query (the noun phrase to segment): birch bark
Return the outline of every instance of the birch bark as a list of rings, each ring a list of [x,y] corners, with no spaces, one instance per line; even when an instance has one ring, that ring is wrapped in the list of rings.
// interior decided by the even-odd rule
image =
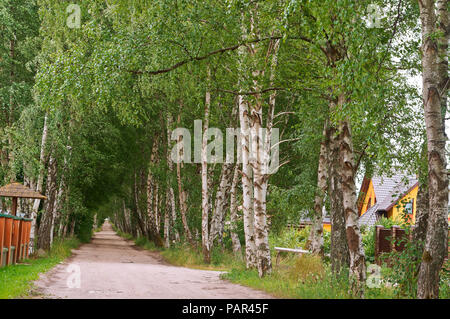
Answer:
[[[249,160],[250,138],[250,133],[248,121],[248,107],[243,96],[239,96],[239,110],[241,130],[241,139],[242,171],[243,205],[242,203],[244,224],[245,244],[246,268],[252,268],[256,266],[256,250],[254,226],[254,221],[253,208],[251,204],[251,200],[253,191],[252,186],[252,172]]]
[[[147,180],[147,207],[148,227],[148,231],[150,238],[155,244],[158,248],[163,246],[163,242],[160,236],[159,231],[157,225],[157,214],[154,203],[158,198],[154,199],[155,195],[155,191],[156,186],[154,180],[153,181],[152,167],[155,163],[158,151],[158,136],[156,135],[153,142],[148,171]]]
[[[43,213],[39,227],[38,234],[38,238],[37,245],[38,249],[49,250],[51,245],[51,232],[53,228],[56,201],[57,199],[57,164],[56,160],[52,154],[49,160],[48,174],[47,179],[47,200],[45,210]]]
[[[328,120],[325,120],[322,139],[320,149],[318,168],[317,193],[315,197],[314,206],[314,214],[312,220],[312,226],[308,241],[308,248],[313,254],[323,255],[323,212],[324,198],[327,190],[328,172],[328,165],[329,133]]]
[[[220,233],[223,228],[222,226],[224,219],[224,214],[229,202],[227,200],[227,195],[230,191],[232,180],[232,174],[234,165],[230,163],[224,163],[222,166],[220,182],[218,190],[216,194],[214,209],[213,217],[211,221],[210,232],[210,242],[212,246],[217,237],[220,243],[222,237]]]
[[[186,216],[188,208],[187,207],[187,193],[183,186],[182,178],[182,174],[181,174],[183,166],[183,162],[179,160],[177,163],[177,176],[178,192],[180,209],[181,217],[185,235],[187,239],[191,246],[195,247],[195,243],[193,240],[192,236],[187,220],[187,216]],[[179,137],[178,144],[180,147],[178,154],[179,158],[182,159],[184,154],[184,151],[181,134]],[[177,122],[180,123],[181,118],[179,114]]]
[[[239,181],[239,170],[237,164],[234,169],[233,178],[231,187],[230,192],[230,234],[232,242],[232,248],[235,255],[241,256],[241,244],[238,235],[236,231],[236,227],[238,222],[237,205],[237,185]]]
[[[330,256],[332,272],[337,276],[340,276],[342,270],[349,267],[349,255],[345,229],[345,219],[343,205],[343,200],[341,176],[340,175],[341,167],[339,159],[339,139],[340,137],[335,127],[330,124],[330,135],[329,152],[330,156],[329,173],[329,184],[330,208],[331,230]],[[336,104],[335,102],[330,102],[330,108],[331,110],[335,108]]]
[[[448,72],[448,44],[450,34],[448,4],[448,0],[420,0],[419,4],[422,29],[422,69],[423,99],[427,139],[428,165],[429,215],[424,249],[418,277],[417,296],[422,299],[427,298],[439,298],[439,274],[447,254],[448,236],[448,188],[447,163],[445,151],[446,142],[444,118],[446,107],[449,83]],[[439,36],[435,35],[439,32]]]
[[[210,76],[210,71],[208,67],[208,85],[205,96],[205,106],[203,128],[201,158],[202,163],[201,166],[202,194],[202,248],[204,261],[209,264],[210,260],[210,253],[209,228],[209,213],[210,207],[208,191],[208,184],[207,141],[207,132],[209,125],[209,116],[211,101],[211,95],[209,86]]]
[[[40,157],[39,164],[40,166],[38,179],[36,187],[36,192],[42,193],[45,170],[45,151],[48,133],[48,115],[46,112],[44,119],[44,123],[42,137],[41,142]],[[40,199],[36,199],[34,202],[31,215],[32,222],[30,232],[30,249],[29,253],[33,252],[35,240],[35,235],[37,231],[36,218],[37,220],[37,214],[40,204]]]
[[[355,174],[353,146],[350,122],[345,119],[341,121],[339,129],[340,141],[340,157],[342,185],[343,201],[343,205],[345,216],[347,241],[350,259],[350,278],[353,292],[363,298],[364,293],[366,274],[365,256],[358,221],[359,216],[358,213],[356,197]],[[345,97],[341,95],[338,101],[338,106],[340,109],[345,102]]]

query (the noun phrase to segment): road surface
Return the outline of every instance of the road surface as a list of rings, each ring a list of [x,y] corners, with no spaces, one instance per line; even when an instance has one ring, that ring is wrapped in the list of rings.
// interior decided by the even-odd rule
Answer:
[[[271,296],[256,290],[227,282],[219,278],[221,272],[191,269],[173,266],[164,262],[158,253],[140,249],[131,242],[123,239],[114,232],[110,224],[105,223],[102,230],[95,234],[91,243],[82,245],[79,249],[73,251],[73,255],[65,261],[41,276],[35,283],[37,293],[43,298],[96,299],[118,299],[133,298],[166,299],[170,298],[177,299],[222,298],[226,299],[235,298],[271,298]]]

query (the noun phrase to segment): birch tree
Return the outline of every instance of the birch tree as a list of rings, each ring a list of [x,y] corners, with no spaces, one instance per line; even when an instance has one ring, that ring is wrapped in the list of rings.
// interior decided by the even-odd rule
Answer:
[[[312,224],[308,242],[308,248],[313,254],[323,255],[323,211],[325,195],[327,191],[328,182],[328,176],[329,156],[328,152],[329,148],[329,131],[328,122],[326,119],[323,130],[323,136],[320,145],[320,150],[318,167],[317,190],[314,203],[314,215],[312,219]]]
[[[431,0],[420,0],[419,4],[422,29],[422,83],[423,101],[427,138],[429,210],[427,233],[418,279],[418,298],[438,298],[439,292],[439,275],[447,250],[448,224],[448,187],[447,164],[445,152],[446,140],[444,118],[446,110],[449,81],[448,72],[448,44],[450,36],[449,24],[448,1],[444,0],[435,1]]]
[[[202,249],[204,261],[207,263],[210,263],[210,250],[209,225],[209,219],[210,205],[208,187],[209,186],[208,179],[208,160],[207,153],[208,137],[207,133],[209,126],[209,118],[211,103],[210,80],[211,74],[208,66],[207,75],[207,86],[205,96],[204,116],[202,136],[201,161],[201,170],[202,192]]]

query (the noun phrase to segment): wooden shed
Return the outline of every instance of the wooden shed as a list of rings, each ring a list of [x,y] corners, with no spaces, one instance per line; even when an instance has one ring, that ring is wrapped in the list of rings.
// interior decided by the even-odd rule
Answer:
[[[47,197],[17,182],[14,182],[0,188],[0,197],[12,197],[12,205],[10,215],[0,214],[0,267],[16,263],[21,260],[28,258],[28,256],[30,245],[30,234],[32,222],[32,219],[23,218],[17,217],[17,208],[18,198],[39,199],[45,200]]]
[[[17,211],[17,200],[18,198],[41,199],[45,200],[47,197],[37,192],[22,184],[17,182],[13,182],[13,183],[0,187],[0,197],[11,197],[12,201],[11,214],[16,217]]]

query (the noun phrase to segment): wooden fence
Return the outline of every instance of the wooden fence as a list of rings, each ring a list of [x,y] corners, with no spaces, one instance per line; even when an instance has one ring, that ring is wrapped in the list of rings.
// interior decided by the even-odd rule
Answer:
[[[31,221],[33,220],[9,215],[0,214],[0,267],[2,267],[16,263],[24,259],[28,258],[30,241]]]
[[[398,226],[393,226],[389,229],[385,228],[380,225],[376,225],[375,242],[375,257],[376,263],[380,265],[382,261],[381,256],[384,253],[389,253],[393,251],[397,251],[399,252],[404,250],[407,242],[412,240],[412,231],[408,234],[402,229]],[[447,255],[445,258],[447,259],[449,254],[450,246],[447,246]],[[449,239],[450,237],[450,228],[449,230]]]
[[[376,262],[380,265],[382,261],[381,255],[385,253],[389,253],[393,251],[397,251],[399,252],[405,250],[406,243],[412,239],[411,232],[409,235],[402,229],[398,226],[393,226],[389,229],[385,228],[380,225],[376,225],[375,242],[375,258]]]

